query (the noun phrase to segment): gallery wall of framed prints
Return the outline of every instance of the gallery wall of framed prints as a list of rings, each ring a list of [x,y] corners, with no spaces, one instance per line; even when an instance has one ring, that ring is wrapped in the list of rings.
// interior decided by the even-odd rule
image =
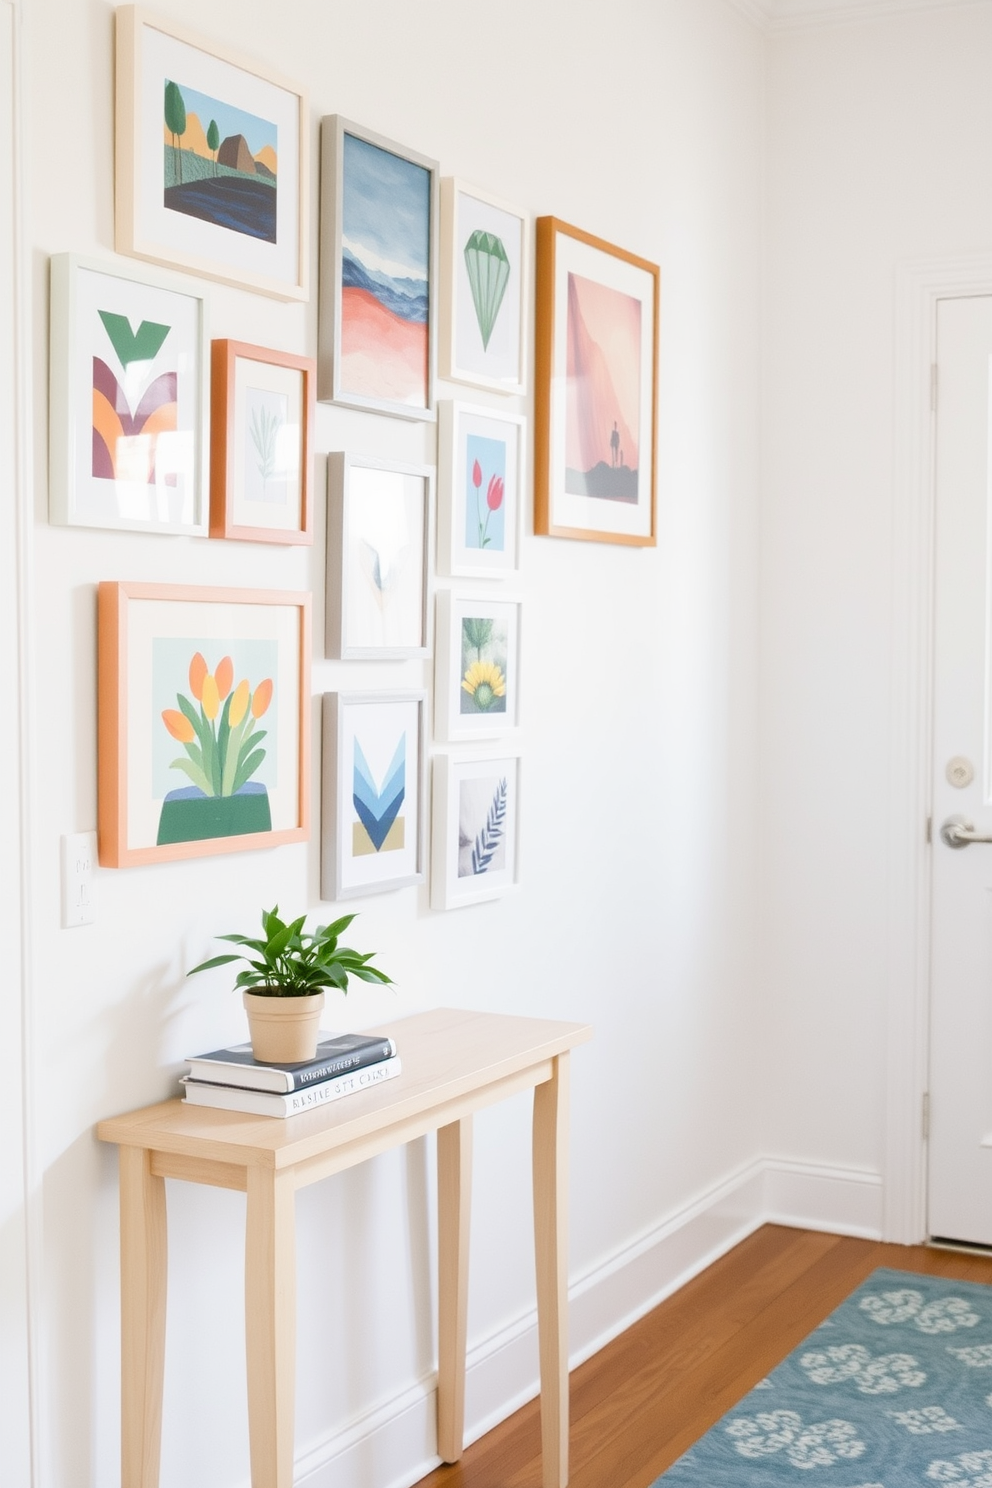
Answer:
[[[306,91],[259,59],[233,53],[138,5],[116,10],[115,243],[121,259],[58,254],[51,260],[50,519],[53,524],[287,547],[311,545],[326,500],[323,658],[336,685],[322,688],[321,896],[336,899],[420,885],[436,910],[467,906],[504,894],[519,883],[524,534],[529,522],[531,213],[459,177],[444,177],[430,155],[335,113],[319,121],[319,283],[312,297],[308,260],[311,122]],[[312,693],[310,592],[108,582],[99,584],[99,799],[101,864],[125,866],[306,840],[309,829],[309,712]],[[533,533],[638,546],[656,542],[658,267],[553,217],[537,218]],[[230,335],[210,343],[208,279],[286,301],[316,302],[317,356]],[[326,453],[326,482],[317,482],[317,400],[363,414],[363,433]],[[383,418],[426,427],[434,461],[393,459]],[[369,664],[383,662],[384,686],[369,691]],[[362,687],[348,685],[360,663]]]

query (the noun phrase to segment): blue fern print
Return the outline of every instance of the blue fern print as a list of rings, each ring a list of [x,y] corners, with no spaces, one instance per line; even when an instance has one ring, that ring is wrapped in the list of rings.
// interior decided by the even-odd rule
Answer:
[[[499,783],[485,824],[477,836],[472,850],[471,859],[472,871],[475,876],[486,872],[499,846],[502,837],[507,798],[507,782],[505,776]]]

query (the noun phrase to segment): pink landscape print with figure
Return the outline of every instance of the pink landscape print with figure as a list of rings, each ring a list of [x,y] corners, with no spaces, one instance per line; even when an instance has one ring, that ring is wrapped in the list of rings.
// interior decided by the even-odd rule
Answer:
[[[565,424],[565,489],[569,494],[634,503],[638,500],[639,432],[641,391],[641,301],[617,290],[569,272],[567,311],[567,378]]]

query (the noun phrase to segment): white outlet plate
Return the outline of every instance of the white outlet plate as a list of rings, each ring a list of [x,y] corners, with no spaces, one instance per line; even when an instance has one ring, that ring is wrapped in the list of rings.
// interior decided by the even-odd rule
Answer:
[[[97,835],[95,831],[61,836],[61,878],[62,928],[72,928],[92,923],[95,919],[92,878],[97,851]]]

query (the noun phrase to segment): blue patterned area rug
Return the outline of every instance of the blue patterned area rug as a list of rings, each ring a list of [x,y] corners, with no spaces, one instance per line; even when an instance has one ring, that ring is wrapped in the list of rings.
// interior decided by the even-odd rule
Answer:
[[[992,1488],[992,1287],[885,1269],[877,1271],[764,1380],[656,1481],[656,1488],[748,1488],[932,1488],[936,1484],[952,1484],[959,1488]]]

